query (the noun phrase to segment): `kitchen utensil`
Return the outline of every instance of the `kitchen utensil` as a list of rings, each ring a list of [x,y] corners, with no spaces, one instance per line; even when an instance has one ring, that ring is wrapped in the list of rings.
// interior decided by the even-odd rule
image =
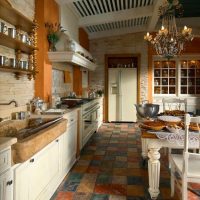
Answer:
[[[1,33],[5,33],[8,29],[4,22],[0,22],[0,31]]]
[[[8,36],[10,36],[12,38],[16,38],[16,29],[12,28],[8,28]]]
[[[6,56],[0,56],[0,66],[5,66],[6,64],[6,60],[7,60]]]
[[[155,104],[147,103],[143,104],[135,104],[136,109],[139,116],[142,117],[146,117],[144,118],[151,117],[149,118],[156,117],[159,111],[159,105]]]
[[[10,60],[10,66],[14,68],[16,67],[16,60],[17,59],[13,58],[8,59]]]

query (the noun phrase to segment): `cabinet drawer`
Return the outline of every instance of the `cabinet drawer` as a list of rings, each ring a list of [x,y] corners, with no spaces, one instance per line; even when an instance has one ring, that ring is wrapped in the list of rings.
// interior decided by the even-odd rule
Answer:
[[[11,166],[11,149],[5,149],[7,150],[0,151],[0,173],[1,173],[7,169]]]
[[[73,111],[64,115],[64,118],[68,120],[67,125],[68,127],[73,123],[76,121],[77,121],[77,116],[78,118],[77,111]]]

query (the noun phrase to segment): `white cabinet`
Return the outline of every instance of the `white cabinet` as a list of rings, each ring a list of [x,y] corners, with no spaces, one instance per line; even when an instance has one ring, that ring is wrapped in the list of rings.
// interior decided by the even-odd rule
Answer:
[[[67,124],[67,128],[66,132],[53,141],[27,161],[16,166],[14,172],[14,200],[49,200],[63,179],[72,167],[76,160],[77,136],[77,111],[73,111],[63,116],[68,120]],[[0,199],[1,200],[6,200],[4,199]]]
[[[11,148],[10,146],[5,148],[4,147],[1,151],[0,149],[0,200],[13,200],[13,172],[11,166]],[[11,146],[14,143],[10,143]]]
[[[1,175],[0,176],[0,200],[9,200],[13,199],[13,177],[12,170],[10,169],[8,170]]]
[[[30,200],[41,199],[43,200],[43,194],[46,188],[54,179],[55,178],[59,176],[60,168],[60,160],[59,162],[60,157],[59,155],[61,140],[60,142],[61,137],[60,137],[54,141],[47,146],[33,157],[31,159],[20,165],[15,170],[15,200]]]
[[[76,160],[77,142],[77,111],[70,113],[65,115],[64,118],[68,119],[67,130],[63,135],[63,152],[62,150],[63,156],[63,169],[67,174],[75,162]]]

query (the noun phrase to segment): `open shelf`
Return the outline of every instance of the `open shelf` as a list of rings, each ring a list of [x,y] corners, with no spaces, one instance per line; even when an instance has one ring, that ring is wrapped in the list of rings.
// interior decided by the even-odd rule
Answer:
[[[7,66],[0,66],[0,71],[5,72],[10,72],[15,74],[16,79],[19,79],[21,75],[27,75],[29,80],[33,79],[32,78],[32,75],[34,79],[35,74],[39,72],[31,70],[27,70],[16,68],[11,67]]]
[[[0,18],[15,26],[20,28],[22,30],[29,33],[32,29],[34,25],[34,22],[33,22],[23,15],[18,11],[12,7],[8,1],[4,0],[0,0]]]
[[[20,40],[13,38],[9,37],[9,36],[2,33],[0,33],[0,45],[2,45],[16,50],[20,50],[24,53],[30,54],[34,51],[32,50],[38,50],[32,46],[22,42]]]

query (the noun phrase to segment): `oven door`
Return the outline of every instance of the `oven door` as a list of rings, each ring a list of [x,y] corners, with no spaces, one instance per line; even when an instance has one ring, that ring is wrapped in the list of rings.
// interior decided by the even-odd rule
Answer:
[[[84,140],[93,129],[93,119],[92,114],[93,113],[89,112],[83,116],[83,134],[82,136]]]

